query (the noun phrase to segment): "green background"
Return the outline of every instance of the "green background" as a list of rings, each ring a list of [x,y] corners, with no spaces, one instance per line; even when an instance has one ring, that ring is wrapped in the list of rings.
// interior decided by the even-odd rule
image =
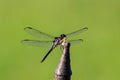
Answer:
[[[76,30],[81,28],[85,26],[89,28],[88,31],[85,32],[80,35],[75,37],[76,39],[80,38],[84,39],[84,42],[80,44],[73,46],[71,46],[71,64],[73,73],[72,76],[72,80],[120,80],[120,1],[118,0],[0,0],[0,80],[53,80],[54,76],[54,72],[57,67],[60,57],[62,52],[60,51],[59,47],[54,50],[48,57],[45,62],[41,64],[40,61],[45,54],[48,50],[50,48],[37,47],[29,46],[21,44],[20,41],[24,39],[39,39],[33,37],[27,33],[23,30],[26,27],[30,26],[44,32],[57,36],[62,33],[68,33]]]

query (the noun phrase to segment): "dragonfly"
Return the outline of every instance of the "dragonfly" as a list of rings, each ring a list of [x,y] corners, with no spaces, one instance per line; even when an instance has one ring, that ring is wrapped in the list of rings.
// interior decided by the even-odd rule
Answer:
[[[60,36],[56,37],[55,37],[51,35],[40,31],[31,27],[27,27],[23,29],[25,30],[25,31],[33,36],[40,37],[38,38],[52,39],[47,41],[45,40],[31,40],[27,39],[23,40],[22,41],[23,44],[27,44],[28,45],[41,47],[45,45],[47,46],[51,45],[51,48],[49,50],[42,59],[41,62],[42,63],[51,52],[53,49],[59,45],[62,46],[64,46],[64,43],[67,42],[74,43],[78,43],[83,42],[83,39],[69,40],[67,39],[69,38],[80,34],[89,29],[86,27],[83,28],[73,32],[66,34],[61,34]]]

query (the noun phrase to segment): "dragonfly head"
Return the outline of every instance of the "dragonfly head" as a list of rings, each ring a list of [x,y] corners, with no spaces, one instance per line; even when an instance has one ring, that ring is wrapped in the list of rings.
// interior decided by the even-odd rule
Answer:
[[[61,34],[60,37],[60,43],[63,47],[67,39],[65,34]]]
[[[66,35],[65,34],[61,34],[60,37],[62,39],[66,37]]]

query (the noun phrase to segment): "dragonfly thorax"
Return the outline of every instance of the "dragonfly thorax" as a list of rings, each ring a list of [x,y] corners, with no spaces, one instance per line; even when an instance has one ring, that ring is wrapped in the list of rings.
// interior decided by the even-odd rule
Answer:
[[[55,46],[56,45],[57,46],[58,45],[62,45],[66,40],[66,35],[65,34],[61,34],[59,37],[55,37],[53,42]]]

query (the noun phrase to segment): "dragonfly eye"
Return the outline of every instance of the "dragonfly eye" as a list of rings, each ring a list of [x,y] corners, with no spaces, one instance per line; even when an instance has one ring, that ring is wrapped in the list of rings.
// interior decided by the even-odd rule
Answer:
[[[63,38],[67,36],[65,34],[61,34],[60,37]]]

